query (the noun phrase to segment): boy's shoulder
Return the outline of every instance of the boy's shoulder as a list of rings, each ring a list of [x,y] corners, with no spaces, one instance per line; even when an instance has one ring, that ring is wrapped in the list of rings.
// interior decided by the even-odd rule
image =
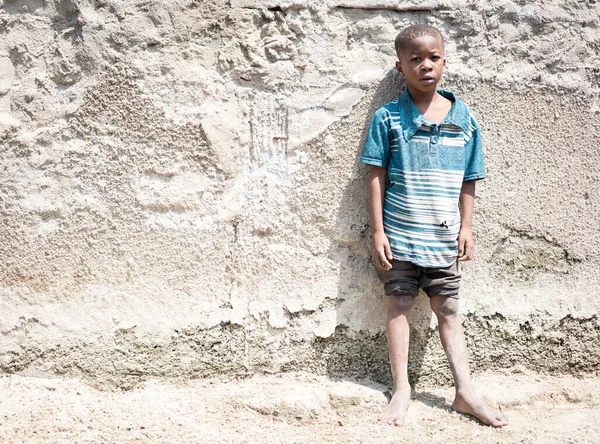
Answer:
[[[452,109],[454,120],[464,123],[464,125],[458,125],[463,127],[464,130],[466,125],[470,130],[473,127],[478,128],[477,122],[473,113],[467,104],[463,101],[454,93],[448,90],[442,89],[438,92],[448,99],[454,102]]]
[[[375,117],[384,120],[394,116],[399,117],[400,113],[399,102],[401,95],[391,101],[386,103],[378,108],[373,115]]]
[[[394,120],[401,124],[406,125],[419,118],[420,114],[414,105],[407,90],[406,90],[394,99],[386,103],[376,110],[374,117],[379,120],[386,121]],[[471,131],[479,128],[474,115],[466,103],[456,96],[456,94],[448,90],[440,89],[437,92],[453,103],[449,117],[449,121],[465,130]]]

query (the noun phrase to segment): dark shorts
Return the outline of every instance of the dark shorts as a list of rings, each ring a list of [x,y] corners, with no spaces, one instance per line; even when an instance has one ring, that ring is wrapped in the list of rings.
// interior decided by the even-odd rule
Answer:
[[[420,287],[424,290],[429,297],[440,295],[457,299],[460,285],[461,276],[459,272],[459,263],[457,260],[452,266],[445,268],[432,268],[422,267],[405,261],[391,260],[392,269],[386,270],[375,267],[381,281],[384,285],[385,294],[388,296],[417,296]]]

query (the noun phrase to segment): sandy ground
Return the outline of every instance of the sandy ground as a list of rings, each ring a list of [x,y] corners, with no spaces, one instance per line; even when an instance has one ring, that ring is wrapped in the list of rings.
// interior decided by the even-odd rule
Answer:
[[[297,373],[232,380],[198,380],[181,383],[150,381],[130,392],[100,391],[79,380],[38,378],[12,375],[0,375],[0,441],[4,443],[67,442],[97,442],[308,443],[333,442],[358,443],[384,443],[401,442],[422,443],[445,442],[512,443],[600,443],[600,378],[559,377],[513,372],[476,375],[474,381],[479,393],[494,405],[500,405],[511,424],[503,429],[493,429],[449,410],[453,389],[420,387],[414,392],[407,423],[401,427],[379,425],[375,419],[386,403],[387,388],[369,381],[332,380],[303,373]]]

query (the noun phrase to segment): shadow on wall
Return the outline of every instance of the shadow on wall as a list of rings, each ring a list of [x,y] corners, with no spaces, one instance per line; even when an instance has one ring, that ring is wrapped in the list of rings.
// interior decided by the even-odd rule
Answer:
[[[336,220],[336,231],[340,233],[352,233],[336,243],[329,253],[330,258],[340,263],[340,272],[336,308],[337,317],[335,334],[331,337],[322,340],[324,357],[327,361],[328,374],[335,377],[350,376],[369,379],[388,384],[392,382],[384,327],[387,302],[371,261],[370,230],[368,211],[367,186],[368,167],[362,165],[357,168],[360,177],[349,178],[343,192]],[[412,384],[417,383],[423,372],[422,366],[427,345],[432,333],[430,326],[432,314],[427,297],[422,294],[418,297],[411,321],[411,334],[409,364],[409,375]],[[355,161],[358,162],[371,119],[376,110],[399,95],[406,86],[395,69],[390,69],[375,91],[363,124],[361,138],[355,146]],[[363,309],[376,317],[381,313],[380,324],[383,330],[374,334],[366,330],[357,331],[347,326],[352,324],[352,318],[366,318]],[[372,281],[365,284],[363,278],[361,283],[360,276],[367,277],[372,275]]]

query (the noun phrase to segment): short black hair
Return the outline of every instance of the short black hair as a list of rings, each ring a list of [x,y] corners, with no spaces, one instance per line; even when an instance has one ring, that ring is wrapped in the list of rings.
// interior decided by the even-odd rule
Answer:
[[[416,24],[404,28],[397,36],[395,40],[395,47],[398,58],[400,59],[401,54],[414,39],[425,36],[431,36],[439,39],[442,46],[442,50],[444,50],[444,39],[440,31],[433,26],[425,24]]]

